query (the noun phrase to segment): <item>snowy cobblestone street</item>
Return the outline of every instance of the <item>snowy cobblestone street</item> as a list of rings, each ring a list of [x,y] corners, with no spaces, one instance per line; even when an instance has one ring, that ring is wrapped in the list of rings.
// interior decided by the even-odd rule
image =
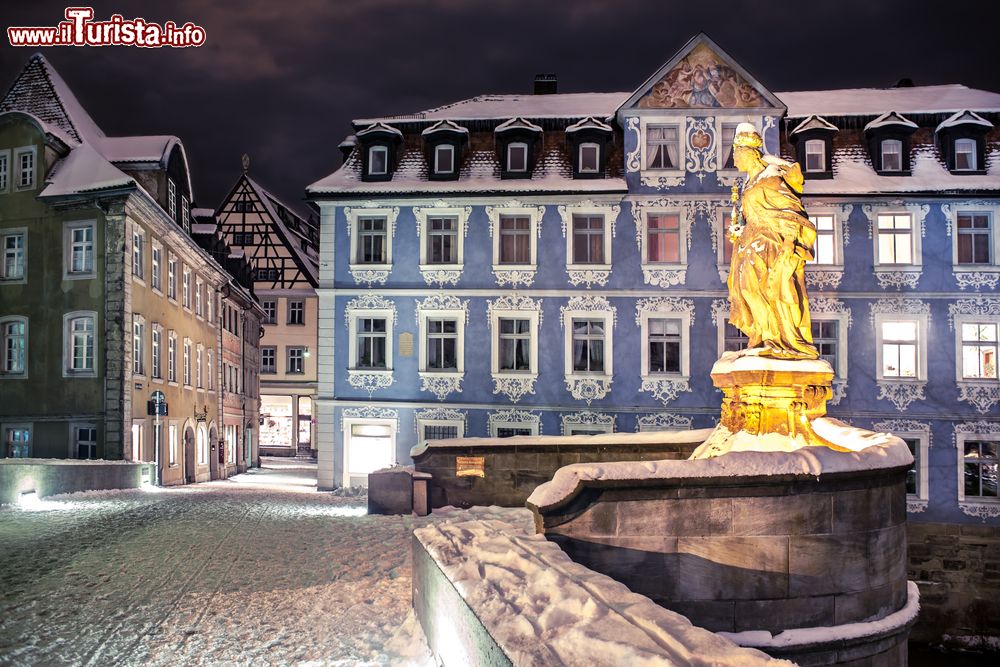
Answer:
[[[429,659],[410,611],[411,583],[410,531],[430,520],[396,516],[366,516],[364,498],[343,498],[315,491],[315,472],[295,469],[263,469],[227,481],[147,491],[98,492],[46,499],[31,509],[0,507],[0,596],[0,664],[106,665],[111,664],[391,664]]]

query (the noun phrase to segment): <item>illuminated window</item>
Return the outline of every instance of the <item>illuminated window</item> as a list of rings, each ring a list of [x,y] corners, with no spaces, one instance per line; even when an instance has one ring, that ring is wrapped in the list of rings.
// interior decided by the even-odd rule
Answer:
[[[985,323],[979,322],[961,322],[960,326],[961,340],[961,378],[972,380],[998,380],[997,358],[998,354],[998,330],[1000,326],[994,322]]]
[[[913,227],[911,214],[878,214],[877,219],[877,264],[881,265],[892,264],[908,265],[913,263],[914,255]]]
[[[650,263],[681,263],[681,243],[680,216],[676,214],[651,214],[647,214],[646,247],[646,260]]]

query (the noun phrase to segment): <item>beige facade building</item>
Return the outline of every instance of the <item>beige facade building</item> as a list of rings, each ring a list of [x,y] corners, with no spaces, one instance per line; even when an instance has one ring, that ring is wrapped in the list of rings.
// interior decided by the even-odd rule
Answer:
[[[318,310],[316,293],[318,264],[318,231],[314,223],[298,214],[257,183],[245,171],[215,214],[224,240],[230,247],[240,248],[253,268],[254,290],[264,311],[262,339],[260,343],[260,448],[262,454],[281,456],[315,456],[315,435],[313,404],[317,384],[317,326]]]
[[[162,484],[178,484],[225,476],[229,469],[212,465],[212,451],[223,438],[223,409],[220,373],[222,333],[218,324],[224,295],[232,292],[233,277],[218,259],[192,238],[191,183],[183,144],[174,136],[107,137],[93,121],[59,75],[41,55],[33,56],[0,103],[0,244],[4,252],[0,282],[0,426],[5,456],[121,459],[159,462]],[[166,414],[152,415],[151,402],[166,403]]]

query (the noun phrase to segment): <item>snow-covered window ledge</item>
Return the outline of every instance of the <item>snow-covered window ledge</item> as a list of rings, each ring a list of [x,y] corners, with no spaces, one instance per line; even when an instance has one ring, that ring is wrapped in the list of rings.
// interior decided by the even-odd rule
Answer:
[[[390,387],[394,383],[393,370],[364,370],[348,369],[348,382],[351,387],[367,392],[370,399],[376,391]]]
[[[506,395],[512,403],[517,403],[523,396],[535,393],[535,385],[538,376],[537,373],[523,373],[519,374],[493,373],[492,377],[494,385],[493,393]]]

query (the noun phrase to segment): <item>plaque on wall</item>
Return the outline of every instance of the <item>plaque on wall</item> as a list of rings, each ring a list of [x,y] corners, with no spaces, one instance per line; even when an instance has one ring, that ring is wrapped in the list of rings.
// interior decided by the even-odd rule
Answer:
[[[403,357],[410,357],[413,353],[413,334],[408,332],[400,333],[399,340],[399,354]]]
[[[456,456],[456,477],[462,477],[469,476],[485,478],[485,457],[478,457]]]

